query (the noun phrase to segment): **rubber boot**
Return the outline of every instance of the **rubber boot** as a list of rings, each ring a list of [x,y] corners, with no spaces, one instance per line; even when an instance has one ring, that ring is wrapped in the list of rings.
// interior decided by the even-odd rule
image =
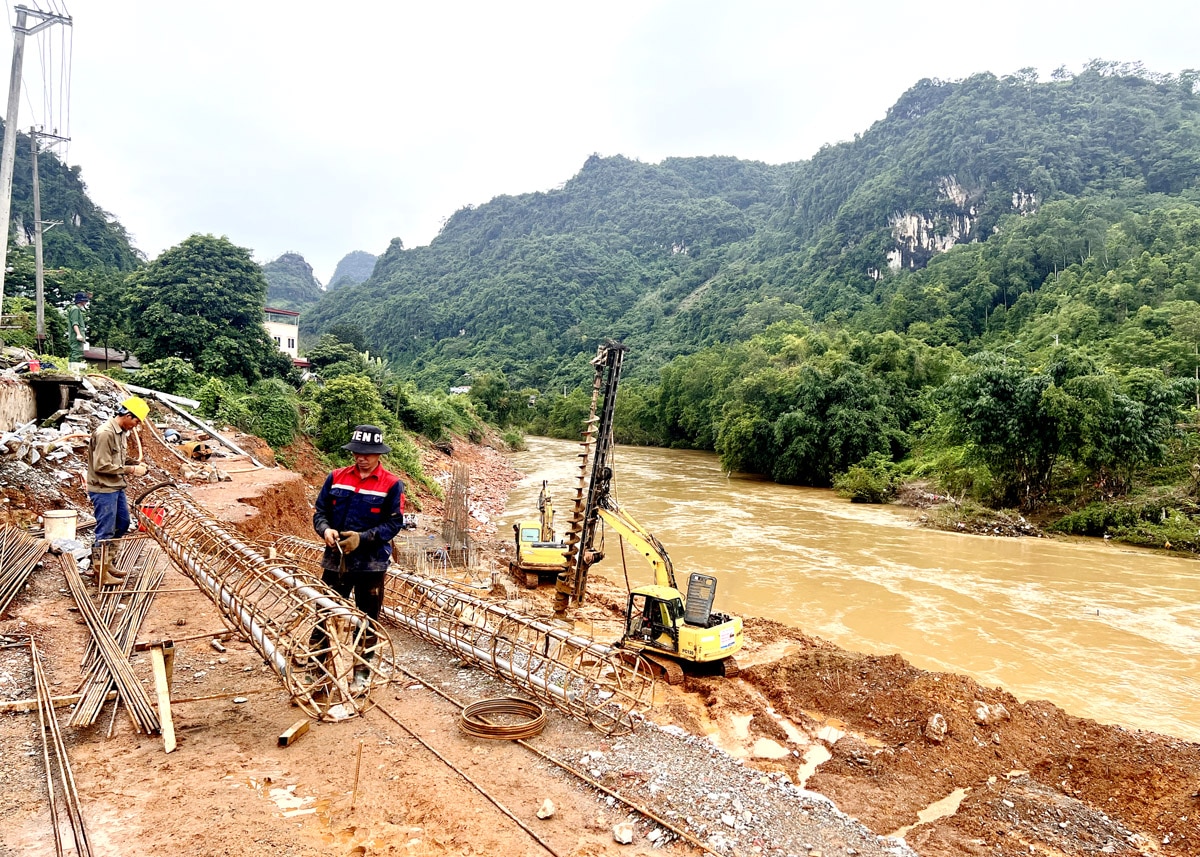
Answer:
[[[126,576],[126,572],[115,570],[113,553],[105,546],[101,551],[101,565],[99,583],[100,586],[108,586],[122,583]]]
[[[98,575],[100,571],[102,562],[101,551],[98,547],[94,547],[90,553],[88,569],[80,571],[81,576],[90,578]]]
[[[356,693],[365,689],[370,681],[371,673],[370,667],[363,664],[359,664],[354,667],[352,680],[349,686],[350,691]]]

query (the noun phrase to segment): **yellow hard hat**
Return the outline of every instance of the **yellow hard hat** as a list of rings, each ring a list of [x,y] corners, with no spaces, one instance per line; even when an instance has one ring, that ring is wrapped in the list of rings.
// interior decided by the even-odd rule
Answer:
[[[145,400],[137,396],[132,396],[121,402],[123,408],[143,422],[147,419],[149,411],[148,405]]]

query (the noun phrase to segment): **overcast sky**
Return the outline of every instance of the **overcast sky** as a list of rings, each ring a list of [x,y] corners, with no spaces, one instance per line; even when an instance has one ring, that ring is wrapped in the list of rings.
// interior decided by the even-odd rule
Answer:
[[[1155,72],[1200,68],[1200,2],[1075,2],[1017,0],[1003,4],[733,0],[608,0],[604,3],[542,2],[317,2],[121,0],[24,0],[27,6],[64,8],[74,21],[67,36],[57,26],[27,41],[20,128],[42,122],[70,133],[69,162],[80,165],[92,199],[119,219],[149,259],[196,232],[225,235],[264,263],[291,249],[305,256],[323,283],[349,250],[381,253],[396,236],[408,247],[427,244],[454,210],[502,195],[548,190],[571,178],[593,152],[657,162],[668,156],[729,155],[775,163],[807,159],[823,144],[849,139],[881,117],[900,94],[921,78],[958,79],[982,70],[1002,75],[1032,65],[1046,77],[1060,65],[1077,72],[1090,58],[1142,62]],[[72,71],[68,100],[59,69],[68,54]],[[55,98],[49,111],[40,89],[47,78]]]

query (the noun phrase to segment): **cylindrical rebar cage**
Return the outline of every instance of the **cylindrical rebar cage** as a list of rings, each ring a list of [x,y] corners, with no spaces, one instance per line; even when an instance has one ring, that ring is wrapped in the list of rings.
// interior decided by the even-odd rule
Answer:
[[[246,637],[282,680],[297,704],[310,714],[321,719],[340,719],[369,709],[372,690],[387,683],[393,656],[390,638],[376,623],[309,571],[288,559],[268,559],[226,529],[175,485],[166,482],[147,491],[135,500],[137,521],[213,602],[229,625]]]
[[[392,564],[385,580],[385,602],[381,616],[522,689],[526,693],[609,734],[632,730],[634,713],[646,712],[653,703],[654,673],[640,657],[630,655],[542,620],[466,594],[451,584],[413,575]],[[320,560],[320,545],[285,535],[275,542],[277,552],[304,566]]]

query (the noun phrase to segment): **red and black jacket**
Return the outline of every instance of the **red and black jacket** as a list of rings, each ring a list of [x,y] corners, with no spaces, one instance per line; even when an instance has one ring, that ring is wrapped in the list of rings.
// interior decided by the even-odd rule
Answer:
[[[362,540],[359,549],[345,556],[347,572],[384,572],[391,555],[391,541],[402,527],[405,485],[396,475],[379,466],[366,477],[361,479],[355,464],[333,471],[327,478],[316,499],[313,520],[314,531],[323,539],[325,530],[331,528],[341,532],[359,532]],[[339,549],[326,547],[322,565],[328,570],[338,570],[342,558]]]

